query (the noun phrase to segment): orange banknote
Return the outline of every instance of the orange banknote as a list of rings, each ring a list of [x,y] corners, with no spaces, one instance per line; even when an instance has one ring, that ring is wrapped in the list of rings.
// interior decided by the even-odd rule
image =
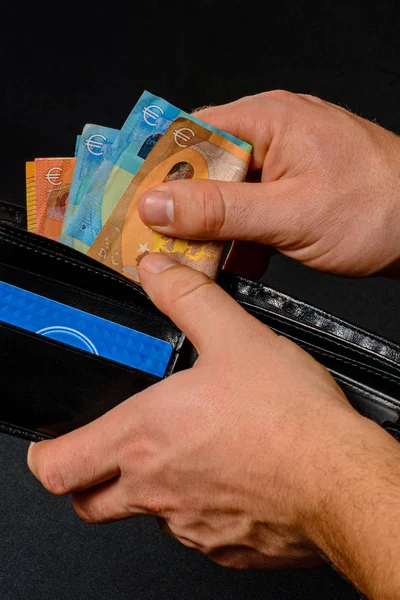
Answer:
[[[59,241],[65,210],[67,204],[76,158],[39,158],[26,164],[26,169],[28,225],[28,230],[41,235]]]
[[[36,233],[36,204],[35,181],[35,161],[30,161],[26,163],[26,196],[27,218],[27,230],[32,233]]]
[[[214,278],[217,273],[222,254],[223,244],[211,241],[186,241],[156,233],[144,225],[139,216],[138,209],[139,199],[144,192],[155,185],[175,179],[208,179],[228,181],[244,181],[251,156],[249,152],[234,143],[187,118],[178,118],[171,125],[149,155],[121,198],[90,248],[88,255],[135,281],[139,281],[137,267],[141,259],[150,252],[157,251],[166,253],[180,262],[202,271]]]

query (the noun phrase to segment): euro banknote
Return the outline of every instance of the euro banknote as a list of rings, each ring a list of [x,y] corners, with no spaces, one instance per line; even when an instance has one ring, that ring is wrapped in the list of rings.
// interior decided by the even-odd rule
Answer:
[[[187,178],[232,181],[241,181],[245,178],[251,155],[248,149],[201,125],[195,119],[179,117],[172,123],[153,149],[129,185],[89,250],[88,255],[114,269],[134,281],[139,281],[137,268],[140,261],[148,252],[157,251],[167,253],[180,262],[202,271],[215,278],[222,253],[222,244],[210,241],[186,241],[159,234],[144,225],[138,214],[138,203],[143,192],[157,184],[171,180]]]
[[[35,179],[35,161],[27,161],[26,164],[26,198],[27,220],[27,230],[32,233],[36,233],[36,202]]]
[[[27,184],[27,208],[29,216],[28,230],[54,240],[59,241],[63,221],[75,165],[75,158],[38,158],[26,164]]]
[[[93,178],[97,172],[115,139],[118,133],[118,130],[91,124],[87,124],[84,128],[82,134],[78,137],[76,149],[76,163],[74,172],[67,206],[65,212],[60,239],[61,242],[82,252],[86,253],[88,249],[82,242],[71,237],[66,231],[68,225],[76,211],[81,201],[88,189]]]
[[[112,146],[111,150],[98,171],[78,209],[66,229],[67,234],[89,246],[92,244],[143,163],[175,119],[180,118],[189,118],[194,122],[225,138],[246,152],[251,152],[251,146],[247,143],[198,120],[177,108],[161,98],[145,91],[134,108],[121,130]]]
[[[78,135],[76,139],[74,155],[76,158],[78,153],[79,147],[79,146],[81,139],[81,135]]]

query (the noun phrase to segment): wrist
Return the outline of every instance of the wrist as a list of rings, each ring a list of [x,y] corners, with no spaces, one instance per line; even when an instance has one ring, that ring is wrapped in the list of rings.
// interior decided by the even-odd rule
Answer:
[[[303,516],[303,525],[306,536],[335,566],[370,598],[393,598],[400,588],[400,552],[397,541],[400,535],[400,451],[398,442],[372,421],[355,414],[349,417],[343,430],[337,438],[331,441],[315,460],[314,479],[310,481],[312,488],[309,495],[311,500]]]
[[[381,249],[382,253],[382,267],[379,271],[381,275],[392,277],[396,279],[400,278],[400,224],[399,219],[400,197],[400,137],[391,132],[384,130],[387,137],[381,141],[380,148],[380,154],[383,155],[377,162],[376,172],[379,172],[381,181],[380,188],[380,197],[375,200],[386,207],[386,217],[382,222],[386,222],[383,231],[384,238]]]

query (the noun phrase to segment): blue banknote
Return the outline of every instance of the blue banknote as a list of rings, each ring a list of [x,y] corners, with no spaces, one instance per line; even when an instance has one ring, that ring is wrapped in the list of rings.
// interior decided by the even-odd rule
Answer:
[[[157,96],[145,91],[133,109],[88,188],[85,195],[74,215],[69,222],[66,231],[71,237],[90,247],[94,241],[113,210],[146,158],[173,121],[180,117],[188,118],[189,115]],[[229,134],[202,122],[191,115],[191,119],[206,128],[226,138],[251,153],[251,145]]]
[[[74,153],[74,157],[77,157],[78,152],[79,148],[80,141],[81,139],[81,135],[78,135],[76,139],[75,149]]]
[[[83,252],[88,251],[84,244],[78,240],[71,237],[67,232],[67,226],[72,218],[85,195],[93,178],[103,162],[116,138],[119,131],[111,128],[90,124],[86,124],[82,133],[78,138],[75,152],[76,158],[76,163],[67,206],[65,212],[61,234],[60,241],[65,244]]]
[[[168,342],[78,309],[39,295],[4,282],[0,282],[0,321],[43,336],[84,351],[160,377],[164,376],[172,354],[172,345]]]

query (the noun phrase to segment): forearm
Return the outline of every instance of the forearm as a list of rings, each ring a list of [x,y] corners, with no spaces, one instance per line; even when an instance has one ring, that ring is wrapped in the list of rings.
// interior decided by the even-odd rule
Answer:
[[[373,422],[357,417],[353,424],[353,434],[349,431],[340,441],[340,447],[328,449],[324,461],[319,464],[320,477],[318,482],[316,513],[318,518],[308,520],[309,535],[332,563],[368,597],[374,600],[394,600],[400,597],[400,444]]]

